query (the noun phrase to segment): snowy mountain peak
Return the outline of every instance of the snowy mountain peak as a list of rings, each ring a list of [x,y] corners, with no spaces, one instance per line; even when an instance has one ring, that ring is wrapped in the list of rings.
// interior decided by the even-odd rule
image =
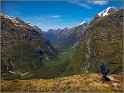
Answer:
[[[41,29],[37,26],[31,23],[27,23],[27,24],[39,32],[42,33],[42,29]]]
[[[15,26],[24,26],[22,25],[21,24],[17,18],[11,17],[7,15],[1,13],[1,17],[2,16],[7,19],[10,19]]]
[[[87,22],[85,21],[84,21],[78,25],[81,25]]]
[[[109,7],[106,9],[97,14],[96,17],[102,17],[107,15],[117,10],[114,6],[110,7]]]
[[[85,21],[81,22],[80,24],[76,25],[76,27],[82,25],[83,25],[88,23]]]
[[[77,27],[81,25],[86,26],[88,23],[85,21],[84,21],[79,24],[75,26]]]
[[[62,29],[64,30],[69,29],[69,26],[67,26]]]

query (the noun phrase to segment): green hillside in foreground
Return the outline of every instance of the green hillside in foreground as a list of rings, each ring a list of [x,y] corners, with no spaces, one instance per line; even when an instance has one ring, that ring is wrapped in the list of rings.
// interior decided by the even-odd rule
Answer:
[[[104,84],[101,80],[101,76],[102,77],[100,74],[96,74],[92,73],[93,74],[84,74],[71,76],[59,78],[51,79],[40,79],[24,80],[10,80],[12,81],[6,80],[2,80],[2,83],[1,88],[2,92],[122,92],[123,90],[123,76],[119,75],[109,75],[109,78],[112,80],[109,82],[104,82]]]

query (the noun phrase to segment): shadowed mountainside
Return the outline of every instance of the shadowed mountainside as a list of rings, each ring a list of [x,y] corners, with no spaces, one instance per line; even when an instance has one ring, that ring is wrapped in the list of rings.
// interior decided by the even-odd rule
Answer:
[[[2,67],[1,68],[2,74],[3,76],[7,74],[14,73],[21,74],[27,72],[25,71],[30,71],[43,66],[44,59],[45,60],[54,60],[56,57],[58,52],[57,51],[46,39],[43,34],[40,33],[35,29],[29,25],[25,22],[18,18],[13,18],[3,14],[1,14],[1,63]]]

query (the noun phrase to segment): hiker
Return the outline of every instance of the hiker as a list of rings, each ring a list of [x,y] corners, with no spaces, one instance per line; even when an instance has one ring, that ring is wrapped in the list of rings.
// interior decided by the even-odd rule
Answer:
[[[109,69],[106,63],[103,63],[101,66],[101,73],[103,74],[102,78],[103,82],[106,81],[110,81],[110,80],[107,76],[108,72],[109,74]]]

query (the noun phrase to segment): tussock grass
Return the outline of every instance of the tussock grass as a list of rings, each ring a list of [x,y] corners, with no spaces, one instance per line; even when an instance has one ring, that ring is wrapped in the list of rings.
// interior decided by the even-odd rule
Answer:
[[[116,91],[121,92],[123,91],[123,77],[119,75],[109,75],[115,78],[114,79],[114,80],[109,81],[111,82],[104,82],[104,84],[101,80],[101,75],[99,74],[80,74],[82,75],[77,75],[65,77],[60,78],[48,79],[40,79],[24,80],[14,80],[8,81],[10,80],[2,80],[2,92],[66,92],[64,91],[69,92],[118,92]],[[115,86],[111,85],[114,83],[118,83],[119,85],[120,86]]]

